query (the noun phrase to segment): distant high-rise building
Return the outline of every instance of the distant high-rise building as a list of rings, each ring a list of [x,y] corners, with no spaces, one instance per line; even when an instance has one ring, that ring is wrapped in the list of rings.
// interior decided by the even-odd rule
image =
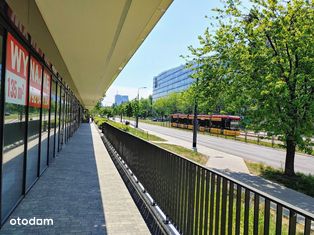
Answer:
[[[116,96],[115,94],[115,105],[119,105],[121,104],[129,101],[129,99],[127,95],[121,95],[117,94]]]
[[[189,86],[195,81],[189,76],[194,73],[192,69],[188,69],[183,65],[176,67],[163,72],[157,76],[153,78],[153,93],[152,97],[154,101],[162,97],[164,97],[174,92],[180,92],[185,90],[189,88]]]

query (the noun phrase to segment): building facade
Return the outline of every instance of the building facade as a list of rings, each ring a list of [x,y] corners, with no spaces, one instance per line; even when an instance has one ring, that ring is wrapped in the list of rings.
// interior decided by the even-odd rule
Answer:
[[[115,105],[119,105],[121,104],[129,101],[129,99],[127,95],[121,95],[117,94],[116,96],[115,94]]]
[[[157,76],[153,78],[153,96],[152,94],[153,101],[166,96],[174,92],[180,92],[185,90],[189,88],[189,86],[195,81],[190,77],[193,73],[193,69],[188,69],[183,65],[180,66],[176,67],[163,72]]]
[[[18,22],[16,17],[8,5],[4,4],[0,9],[0,66],[1,70],[0,77],[0,141],[1,145],[0,154],[0,176],[1,180],[0,189],[0,224],[2,225],[16,206],[24,197],[53,161],[56,155],[67,142],[80,125],[83,113],[83,106],[70,88],[64,81],[53,65],[49,62],[43,51],[37,47],[35,43],[31,41],[31,35],[23,31],[24,27]]]

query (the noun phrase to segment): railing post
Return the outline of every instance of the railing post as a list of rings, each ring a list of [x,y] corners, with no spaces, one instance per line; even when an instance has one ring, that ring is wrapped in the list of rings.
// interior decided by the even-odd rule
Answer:
[[[270,217],[270,203],[269,199],[265,199],[264,214],[264,235],[268,235],[269,233]]]
[[[240,219],[241,213],[241,189],[242,189],[240,185],[237,185],[237,190],[236,207],[236,215],[235,230],[235,234],[238,235],[240,234],[240,221],[241,217]]]
[[[281,234],[282,230],[282,212],[283,210],[281,205],[277,205],[276,212],[276,234]]]
[[[289,229],[288,234],[291,235],[295,235],[296,233],[296,225],[297,215],[295,211],[291,210],[290,209],[289,220],[289,227],[288,231]]]
[[[244,211],[244,230],[243,234],[246,235],[250,234],[249,233],[249,213],[250,195],[250,191],[247,189],[245,189],[245,194]]]
[[[234,199],[234,184],[235,183],[231,182],[229,184],[229,202],[228,207],[229,205],[228,212],[228,234],[234,234],[232,233],[233,227],[233,213],[234,209],[233,205]]]
[[[259,195],[255,193],[254,198],[254,216],[253,229],[253,233],[254,235],[258,235],[259,233],[258,234],[259,226],[259,212],[260,210]]]
[[[224,177],[222,183],[222,192],[221,199],[222,197],[221,206],[221,215],[220,230],[221,234],[225,234],[226,232],[226,228],[227,210],[227,181]]]
[[[213,234],[213,230],[214,214],[214,201],[215,193],[214,195],[215,189],[215,184],[216,178],[215,180],[216,176],[214,173],[211,173],[211,178],[210,201],[210,213],[209,230],[209,234]]]

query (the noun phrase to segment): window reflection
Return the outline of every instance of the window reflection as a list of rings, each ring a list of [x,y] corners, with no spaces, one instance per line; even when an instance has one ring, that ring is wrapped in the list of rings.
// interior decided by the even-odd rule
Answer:
[[[50,132],[49,151],[49,161],[51,162],[54,156],[55,140],[55,136],[56,118],[56,114],[55,116],[56,108],[56,83],[53,81],[52,80],[51,87],[51,93],[50,112]]]
[[[23,177],[24,155],[24,141],[26,124],[25,126],[26,96],[28,65],[28,53],[22,45],[15,40],[11,34],[8,34],[7,41],[5,79],[4,123],[3,138],[2,187],[1,197],[2,211],[2,218],[8,215],[10,211],[22,196],[23,190]],[[18,57],[14,57],[14,51],[24,56],[25,60],[21,61]],[[2,50],[3,39],[0,35],[0,47]],[[2,63],[2,58],[0,57],[1,65]],[[16,50],[11,50],[13,48]]]
[[[28,124],[27,149],[27,155],[26,184],[26,188],[28,188],[34,183],[38,176],[39,146],[40,122],[41,95],[42,85],[42,67],[40,63],[35,59],[31,56],[30,64],[29,93],[29,101]]]
[[[48,162],[48,128],[50,101],[50,89],[51,75],[45,70],[44,69],[42,96],[42,106],[41,127],[41,151],[40,158],[41,156],[40,165],[40,172],[44,172],[42,171],[47,168]]]
[[[61,110],[60,108],[60,104],[61,98],[60,100],[61,86],[59,85],[57,86],[56,107],[56,136],[55,153],[57,153],[58,152],[60,148],[59,149],[60,141],[60,125],[61,127],[60,118],[60,114]]]
[[[60,113],[60,123],[59,144],[59,151],[61,150],[64,143],[65,133],[64,134],[65,124],[65,95],[64,90],[61,86],[61,97],[60,95],[61,100]]]

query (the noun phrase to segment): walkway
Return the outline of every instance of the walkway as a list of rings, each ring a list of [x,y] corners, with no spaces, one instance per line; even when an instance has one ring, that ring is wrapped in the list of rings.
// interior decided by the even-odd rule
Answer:
[[[123,234],[150,234],[148,229],[120,176],[112,162],[103,144],[96,127],[92,124],[82,124],[79,130],[74,135],[69,142],[58,155],[55,160],[17,208],[0,231],[0,234],[46,234],[112,234],[116,235]],[[53,226],[36,226],[10,225],[10,220],[20,218],[30,219],[34,217],[44,219],[53,219]]]

